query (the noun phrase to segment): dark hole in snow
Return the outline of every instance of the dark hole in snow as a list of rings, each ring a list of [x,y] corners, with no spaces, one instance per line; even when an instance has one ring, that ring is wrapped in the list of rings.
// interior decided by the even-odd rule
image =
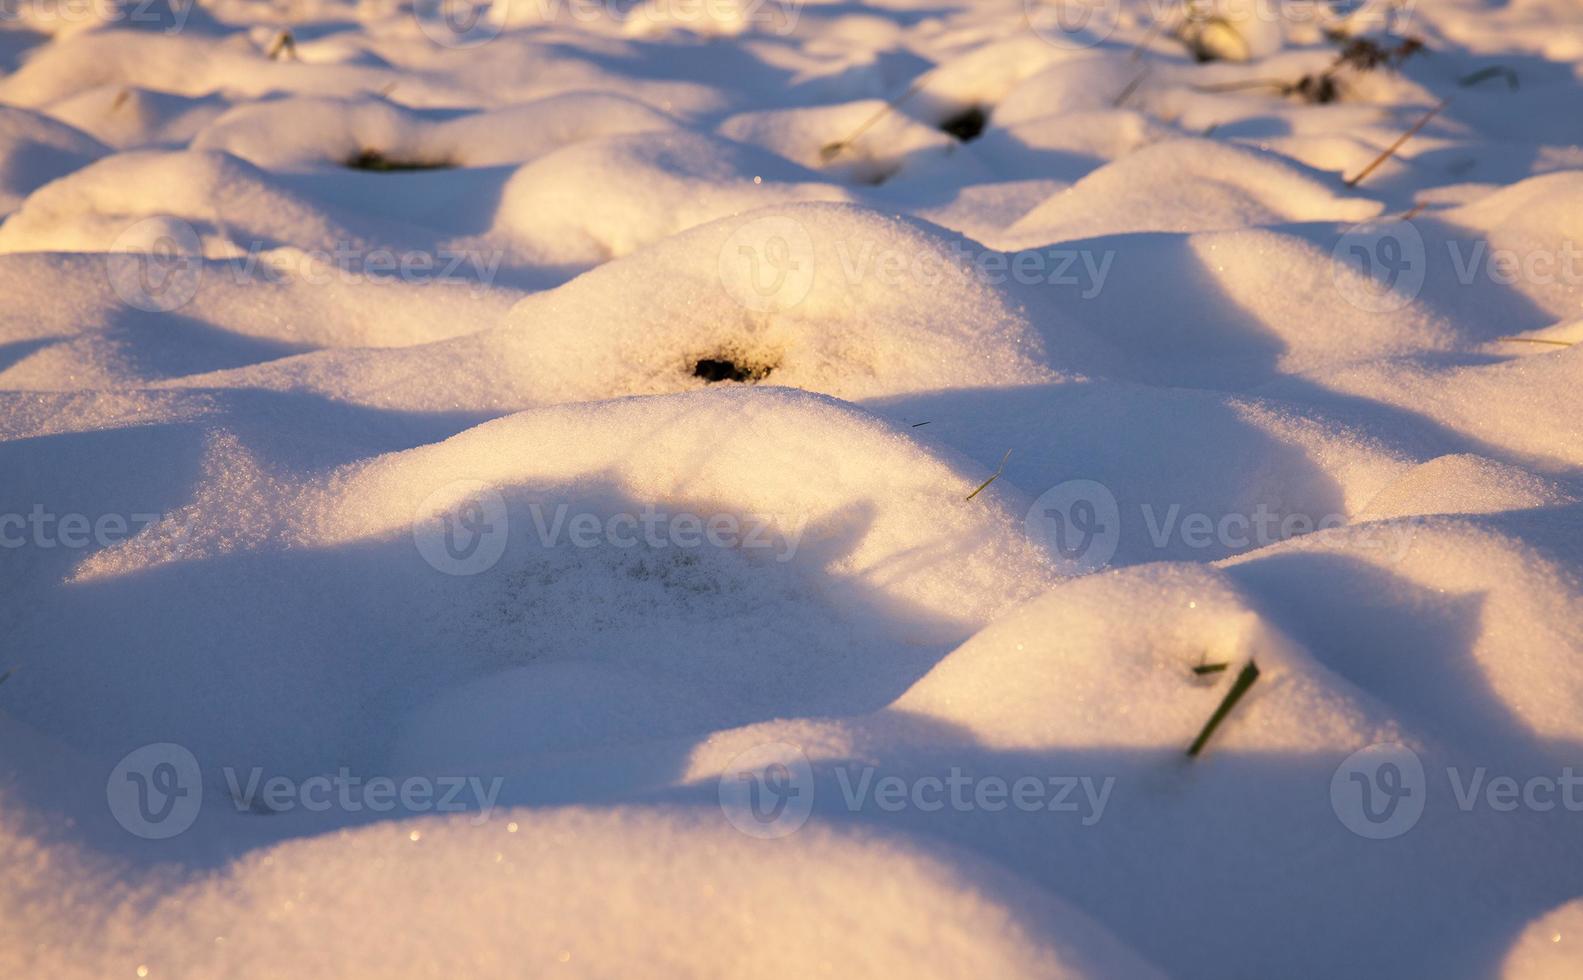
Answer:
[[[1318,75],[1305,75],[1295,84],[1293,91],[1309,103],[1327,104],[1335,101],[1339,93],[1337,84],[1327,73]]]
[[[761,380],[769,374],[772,368],[765,366],[746,366],[725,358],[703,358],[696,362],[693,374],[709,383],[728,381],[749,382]]]
[[[420,171],[425,170],[448,169],[455,165],[446,161],[425,161],[394,159],[377,150],[366,149],[344,162],[347,168],[376,172]]]
[[[979,106],[971,106],[940,123],[939,128],[962,142],[972,141],[981,134],[988,121],[988,114],[985,109]]]

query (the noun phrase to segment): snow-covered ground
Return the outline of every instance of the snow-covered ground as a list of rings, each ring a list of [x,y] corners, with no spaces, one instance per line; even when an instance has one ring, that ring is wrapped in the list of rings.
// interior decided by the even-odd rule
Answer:
[[[0,19],[0,973],[13,977],[550,976],[1583,977],[1583,11],[1574,0],[1305,3],[1265,0],[368,0],[4,0]]]

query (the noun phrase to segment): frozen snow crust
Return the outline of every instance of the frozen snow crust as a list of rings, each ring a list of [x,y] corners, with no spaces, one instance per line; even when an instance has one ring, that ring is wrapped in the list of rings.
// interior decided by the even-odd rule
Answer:
[[[0,974],[49,977],[509,976],[1578,977],[1583,969],[1583,139],[1583,26],[1564,0],[1288,8],[1227,0],[1180,9],[1134,0],[1073,10],[1039,2],[383,3],[22,3],[0,16],[0,865]],[[1394,155],[1380,153],[1452,96]]]

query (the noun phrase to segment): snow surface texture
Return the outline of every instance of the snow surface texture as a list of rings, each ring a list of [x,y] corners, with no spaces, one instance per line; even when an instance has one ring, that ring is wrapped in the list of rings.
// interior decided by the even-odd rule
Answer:
[[[0,16],[0,846],[0,974],[49,977],[528,976],[1583,977],[1583,324],[1583,20],[1572,0],[1336,4],[833,0],[98,2],[16,0]],[[1187,753],[1233,690],[1244,690],[1194,757]],[[1392,156],[1381,152],[1449,98]]]

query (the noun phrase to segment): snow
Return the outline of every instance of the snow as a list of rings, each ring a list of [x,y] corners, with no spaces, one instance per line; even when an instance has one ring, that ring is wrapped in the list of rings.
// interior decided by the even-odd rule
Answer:
[[[1377,216],[1380,207],[1372,201],[1341,197],[1319,177],[1258,151],[1206,139],[1155,142],[1097,169],[1019,220],[1008,233],[1044,241],[1077,239],[1128,232],[1173,232],[1206,231],[1305,221],[1357,222]]]
[[[789,846],[754,840],[683,810],[613,808],[600,812],[569,810],[521,814],[511,823],[479,829],[460,819],[371,827],[360,833],[298,841],[239,862],[222,878],[194,883],[99,923],[100,944],[72,952],[85,973],[134,975],[137,967],[175,976],[275,977],[284,963],[328,973],[424,976],[458,971],[694,974],[719,977],[803,975],[840,969],[871,976],[902,968],[961,975],[1159,976],[1080,913],[982,860],[868,834],[812,829]],[[312,887],[310,869],[347,866],[332,895]],[[765,928],[820,941],[788,944],[768,956],[761,945]],[[357,923],[341,918],[346,907],[390,907],[390,915]],[[61,940],[58,924],[40,920],[31,937],[48,949]],[[390,906],[390,895],[420,883],[409,901]],[[798,896],[797,908],[776,908],[778,896]],[[150,947],[180,949],[175,957],[152,957]],[[584,856],[573,863],[562,860],[569,850]],[[281,944],[304,952],[292,959]],[[80,869],[85,880],[99,869]]]
[[[1583,973],[1583,759],[1583,350],[1583,30],[1567,0],[1302,7],[1219,0],[1207,4],[740,0],[94,3],[23,0],[0,17],[0,837],[0,973],[33,976],[457,975],[1570,977]],[[1441,110],[1376,168],[1380,154],[1437,105]]]
[[[1530,925],[1523,933],[1502,966],[1510,975],[1545,979],[1567,977],[1575,968],[1578,954],[1576,949],[1578,931],[1583,924],[1583,905],[1577,902],[1570,902]]]
[[[506,108],[465,114],[414,112],[387,100],[357,100],[296,97],[240,105],[218,117],[192,140],[192,148],[223,151],[266,168],[285,170],[340,164],[373,146],[392,158],[463,167],[499,166],[530,161],[568,144],[609,136],[666,130],[675,126],[665,115],[636,100],[599,92],[565,94]]]

